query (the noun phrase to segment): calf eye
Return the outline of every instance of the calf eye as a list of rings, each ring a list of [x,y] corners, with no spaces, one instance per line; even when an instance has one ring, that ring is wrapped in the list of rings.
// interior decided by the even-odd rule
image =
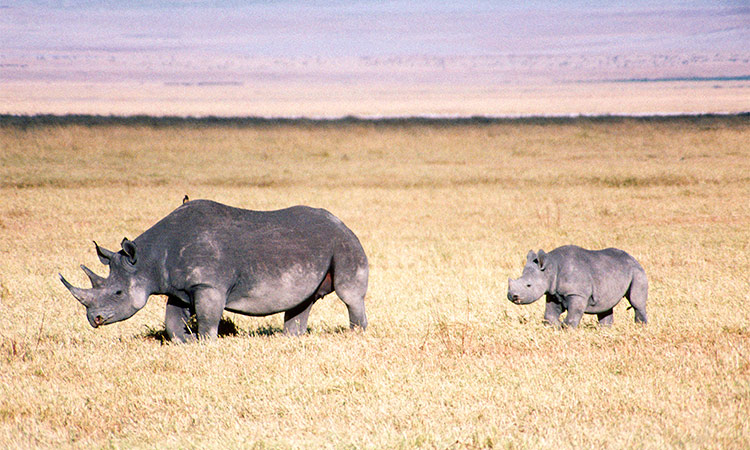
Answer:
[[[115,295],[122,295],[122,291],[121,290],[117,290],[119,291],[116,291]]]
[[[527,284],[526,287],[531,287],[531,284]]]

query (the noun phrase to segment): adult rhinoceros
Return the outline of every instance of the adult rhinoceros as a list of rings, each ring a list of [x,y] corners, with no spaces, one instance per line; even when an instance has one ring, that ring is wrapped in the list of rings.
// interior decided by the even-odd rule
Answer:
[[[144,307],[150,295],[159,293],[168,297],[165,320],[166,332],[171,340],[185,342],[194,338],[186,326],[191,314],[195,312],[200,338],[216,338],[219,323],[224,310],[254,316],[262,316],[284,312],[284,332],[295,335],[305,332],[311,307],[316,300],[334,291],[347,306],[351,328],[367,326],[364,301],[368,280],[368,261],[359,240],[341,221],[326,210],[300,206],[274,211],[255,211],[236,208],[206,200],[194,200],[185,203],[133,240],[124,239],[118,252],[106,250],[94,242],[100,261],[111,269],[106,279],[81,266],[91,280],[92,289],[75,288],[60,275],[61,281],[86,308],[89,323],[95,327],[127,319]]]

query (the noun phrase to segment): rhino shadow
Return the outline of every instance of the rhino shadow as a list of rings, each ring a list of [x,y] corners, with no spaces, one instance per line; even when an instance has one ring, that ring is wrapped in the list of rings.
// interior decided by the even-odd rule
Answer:
[[[267,337],[284,334],[284,328],[265,323],[247,331],[247,337]],[[231,318],[223,317],[220,321],[218,331],[218,337],[236,336],[242,334],[238,327]],[[146,333],[140,336],[143,340],[154,340],[164,344],[171,342],[164,326],[157,328],[148,327]],[[323,334],[341,334],[350,332],[348,327],[342,326],[329,326],[317,331]],[[192,315],[191,320],[188,324],[189,329],[197,336],[197,319]],[[307,331],[308,333],[312,330],[308,327]]]
[[[157,328],[147,327],[147,332],[139,337],[148,340],[155,340],[163,344],[171,342],[167,333],[166,328],[164,326]],[[220,337],[235,336],[240,334],[240,331],[236,324],[229,318],[222,318],[220,321],[217,335]],[[198,328],[196,316],[194,314],[188,324],[188,328],[196,337]],[[278,332],[282,332],[282,328],[278,328]],[[257,334],[262,336],[262,333]],[[273,328],[269,326],[268,328]]]

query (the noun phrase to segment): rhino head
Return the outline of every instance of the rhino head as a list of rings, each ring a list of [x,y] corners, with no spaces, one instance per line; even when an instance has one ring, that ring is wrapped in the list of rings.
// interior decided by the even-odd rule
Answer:
[[[515,280],[508,278],[508,292],[507,296],[510,301],[516,304],[527,304],[532,303],[540,298],[548,290],[549,286],[548,255],[542,249],[537,254],[532,251],[528,252],[525,266],[522,273],[521,277]]]
[[[126,238],[121,242],[122,250],[114,252],[101,247],[95,242],[97,255],[102,263],[109,266],[111,272],[107,278],[101,277],[82,264],[81,267],[90,279],[92,285],[92,289],[84,289],[73,286],[60,274],[61,281],[76,299],[86,307],[88,321],[93,328],[127,319],[144,307],[150,294],[143,272],[139,266],[135,243]]]

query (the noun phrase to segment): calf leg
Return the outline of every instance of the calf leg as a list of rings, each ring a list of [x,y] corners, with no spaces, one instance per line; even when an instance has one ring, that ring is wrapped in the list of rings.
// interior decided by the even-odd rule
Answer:
[[[294,308],[285,312],[284,319],[284,333],[291,336],[298,336],[307,332],[307,324],[311,308],[315,301],[315,299],[311,297],[301,304]]]
[[[165,329],[170,341],[183,343],[195,340],[195,336],[190,331],[187,326],[191,316],[190,307],[180,300],[170,296],[167,301],[165,317]]]
[[[562,304],[559,302],[554,300],[548,293],[546,297],[546,302],[544,316],[544,324],[557,328],[559,328],[561,324],[560,319],[560,315],[562,314],[563,310]]]
[[[564,321],[564,325],[571,328],[576,328],[582,318],[588,301],[583,296],[577,295],[569,295],[565,297],[568,311]]]
[[[640,270],[635,272],[629,289],[626,295],[626,297],[635,311],[635,322],[646,324],[648,320],[646,310],[646,305],[648,294],[648,284],[645,272]]]
[[[215,340],[218,335],[218,326],[222,316],[226,301],[226,296],[218,289],[210,287],[202,287],[195,290],[193,294],[193,299],[198,325],[198,333],[200,339],[206,339]]]
[[[613,309],[600,313],[597,313],[598,322],[600,326],[611,327],[613,323],[613,319],[614,317],[613,313]]]

